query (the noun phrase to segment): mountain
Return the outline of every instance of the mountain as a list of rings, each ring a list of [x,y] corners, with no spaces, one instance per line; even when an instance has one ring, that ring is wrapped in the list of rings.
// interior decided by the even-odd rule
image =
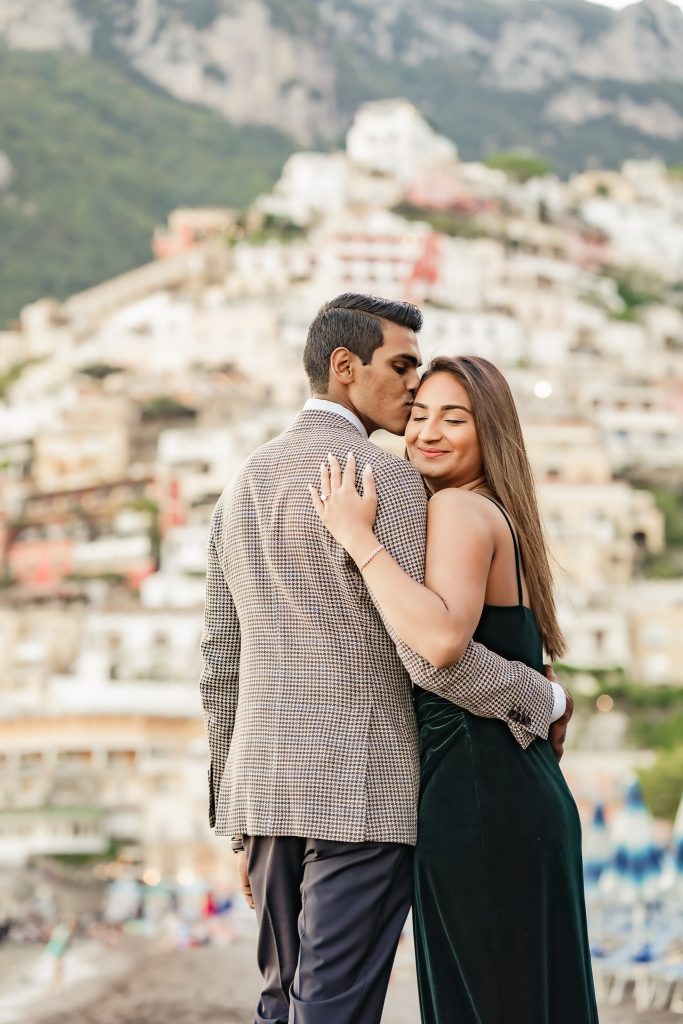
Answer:
[[[626,157],[658,156],[671,163],[683,163],[683,12],[667,0],[644,0],[619,12],[578,0],[423,0],[419,6],[406,0],[147,0],[0,0],[0,321],[45,291],[61,296],[148,258],[150,231],[172,206],[192,203],[242,205],[270,184],[292,148],[338,146],[359,102],[398,95],[412,100],[439,130],[455,140],[465,160],[499,149],[526,148],[545,156],[561,175],[586,166],[616,166]]]

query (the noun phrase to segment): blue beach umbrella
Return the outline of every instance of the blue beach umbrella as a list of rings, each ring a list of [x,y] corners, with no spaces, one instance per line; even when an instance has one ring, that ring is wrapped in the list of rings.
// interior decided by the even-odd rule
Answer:
[[[648,900],[656,894],[661,870],[662,852],[655,843],[652,818],[644,802],[639,782],[634,779],[627,787],[623,808],[615,817],[613,827],[614,853],[612,863],[605,879],[607,891],[619,902],[632,903]]]
[[[584,883],[587,894],[595,891],[602,875],[609,865],[612,858],[612,845],[605,819],[604,807],[602,803],[596,803],[591,820],[584,832],[583,849]]]
[[[679,897],[683,897],[683,798],[682,796],[678,809],[674,824],[663,872],[662,885],[666,891]]]
[[[679,880],[683,885],[683,795],[679,806],[674,824],[672,839],[672,850],[674,867]]]

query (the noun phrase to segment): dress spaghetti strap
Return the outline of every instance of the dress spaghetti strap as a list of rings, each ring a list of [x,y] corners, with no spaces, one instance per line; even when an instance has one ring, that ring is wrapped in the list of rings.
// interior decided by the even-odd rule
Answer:
[[[497,507],[504,517],[509,527],[513,541],[515,555],[516,571],[518,594],[518,601],[519,605],[523,605],[523,593],[521,569],[521,554],[518,539],[510,518],[504,507],[495,499],[489,495],[477,490],[477,493],[491,501]]]

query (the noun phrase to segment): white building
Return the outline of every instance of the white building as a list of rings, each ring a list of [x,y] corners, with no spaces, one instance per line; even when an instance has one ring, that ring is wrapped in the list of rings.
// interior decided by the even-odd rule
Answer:
[[[420,275],[420,263],[430,256],[429,248],[434,235],[429,225],[419,222],[410,222],[388,211],[373,210],[364,214],[350,213],[340,218],[331,218],[315,232],[314,243],[318,256],[316,286],[329,296],[341,291],[371,292],[389,298],[420,300],[428,285]]]
[[[347,136],[346,145],[347,153],[352,161],[370,170],[394,176],[407,186],[422,169],[431,168],[439,164],[453,164],[457,159],[457,149],[451,141],[435,133],[424,118],[412,104],[403,100],[382,100],[364,104],[358,111]]]
[[[585,220],[608,235],[613,243],[612,250],[614,260],[624,267],[636,267],[662,277],[665,281],[674,281],[680,278],[683,267],[683,223],[676,222],[668,209],[644,203],[620,204],[606,198],[594,198],[584,204],[581,211]]]
[[[615,600],[612,593],[610,601],[586,601],[574,587],[570,599],[564,594],[558,603],[558,618],[567,642],[567,653],[563,659],[569,665],[587,670],[614,669],[631,670],[633,659],[628,621],[622,604]]]
[[[428,299],[440,306],[475,312],[480,311],[485,307],[488,293],[503,276],[505,264],[505,252],[501,242],[489,239],[467,240],[439,235],[435,256],[437,275],[427,292]]]
[[[547,526],[550,545],[562,571],[569,581],[591,592],[619,583],[624,584],[632,579],[637,560],[643,551],[656,553],[662,550],[664,542],[663,518],[649,492],[636,490],[622,480],[599,483],[563,483],[559,481],[547,481],[540,484],[539,491],[542,513]]]
[[[680,686],[683,682],[683,581],[679,580],[638,581],[631,589],[629,595],[629,614],[635,678],[646,683]]]
[[[568,483],[603,483],[611,480],[612,474],[608,453],[597,428],[590,423],[579,421],[559,421],[553,422],[524,422],[524,439],[529,457],[538,480],[556,480]]]
[[[628,410],[605,410],[595,414],[594,421],[599,424],[614,470],[633,469],[675,469],[679,476],[683,468],[683,415],[672,410],[658,408],[650,411]]]
[[[5,867],[22,865],[29,858],[34,856],[104,854],[109,847],[110,839],[105,822],[105,813],[101,808],[87,805],[79,807],[20,807],[0,809],[0,866]],[[9,779],[11,768],[6,764],[2,774]],[[20,778],[20,770],[14,770],[11,774]]]
[[[257,200],[257,206],[261,211],[293,222],[300,225],[309,225],[320,219],[340,214],[346,205],[349,173],[349,162],[346,154],[339,152],[330,154],[311,152],[294,153],[284,165],[280,178],[270,193]]]
[[[502,367],[515,366],[526,354],[526,335],[518,322],[507,315],[481,311],[465,312],[453,310],[430,309],[423,330],[420,335],[420,346],[425,364],[436,356],[476,355],[490,360]]]
[[[159,437],[157,453],[157,467],[162,506],[166,508],[169,501],[178,498],[185,514],[195,506],[213,505],[225,487],[234,476],[247,453],[236,437],[235,432],[227,428],[218,429],[198,428],[173,428],[162,431]]]
[[[72,700],[84,702],[87,690],[87,706],[98,710],[115,707],[131,711],[153,709],[165,685],[168,685],[163,705],[169,710],[200,713],[194,686],[201,668],[199,645],[202,626],[201,613],[194,609],[188,611],[168,609],[155,611],[134,609],[126,611],[107,610],[87,613],[83,623],[83,642],[70,674],[59,678],[59,690],[54,690],[56,704],[60,708],[80,706],[70,704]],[[115,681],[113,688],[103,686],[110,680]],[[136,684],[126,690],[125,682]],[[57,676],[52,684],[57,687]]]

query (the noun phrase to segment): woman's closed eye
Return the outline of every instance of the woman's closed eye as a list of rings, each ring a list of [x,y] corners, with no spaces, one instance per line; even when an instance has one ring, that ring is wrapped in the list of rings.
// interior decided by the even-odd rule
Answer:
[[[463,424],[467,422],[467,421],[460,419],[448,419],[443,422],[450,424]],[[411,419],[412,422],[423,422],[428,418],[424,416],[413,416]]]

